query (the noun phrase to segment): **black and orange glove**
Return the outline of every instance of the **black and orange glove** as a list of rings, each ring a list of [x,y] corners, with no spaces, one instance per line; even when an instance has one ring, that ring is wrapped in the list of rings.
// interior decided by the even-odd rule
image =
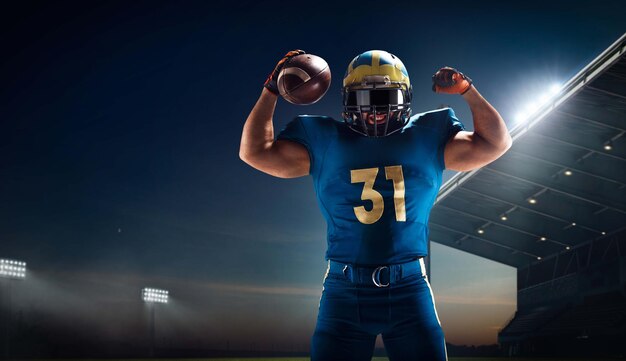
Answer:
[[[459,94],[463,95],[472,87],[472,80],[454,68],[449,67],[445,67],[438,70],[432,77],[433,84],[432,89],[436,93]]]
[[[297,49],[299,50],[294,50],[290,51],[279,61],[274,69],[270,74],[264,83],[264,87],[274,94],[279,96],[279,91],[277,87],[277,83],[278,77],[280,72],[284,66],[285,62],[292,57],[301,54],[305,54],[305,51]]]

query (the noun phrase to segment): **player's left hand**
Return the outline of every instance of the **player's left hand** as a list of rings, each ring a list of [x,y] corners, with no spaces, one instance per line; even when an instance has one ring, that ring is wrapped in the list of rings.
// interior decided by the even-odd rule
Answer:
[[[451,67],[443,67],[436,72],[432,77],[433,84],[432,89],[436,93],[459,94],[463,94],[471,88],[472,84],[472,80],[468,77],[456,69]]]
[[[288,52],[277,64],[264,83],[264,87],[277,96],[279,92],[277,85],[277,82],[280,71],[282,70],[286,62],[292,57],[307,53],[303,50],[298,49],[294,50]]]

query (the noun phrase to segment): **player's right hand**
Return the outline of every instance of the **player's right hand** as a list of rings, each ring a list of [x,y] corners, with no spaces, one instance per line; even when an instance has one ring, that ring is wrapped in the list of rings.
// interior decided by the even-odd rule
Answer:
[[[467,76],[456,69],[451,67],[443,67],[436,72],[432,77],[433,84],[432,86],[432,90],[437,93],[458,94],[464,95],[472,86],[472,80]]]
[[[270,74],[264,83],[264,87],[277,96],[279,92],[277,85],[278,76],[284,65],[287,60],[292,57],[301,54],[305,54],[305,51],[297,49],[290,51],[279,61],[274,69]]]

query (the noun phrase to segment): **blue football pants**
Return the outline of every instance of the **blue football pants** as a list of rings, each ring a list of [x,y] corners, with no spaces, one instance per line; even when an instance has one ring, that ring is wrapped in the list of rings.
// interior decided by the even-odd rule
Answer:
[[[369,361],[372,357],[377,335],[381,334],[390,361],[442,361],[447,360],[444,336],[435,308],[432,292],[426,276],[420,272],[397,281],[384,288],[377,287],[373,284],[354,284],[346,275],[327,273],[324,283],[324,288],[321,299],[315,332],[312,337],[311,361]]]

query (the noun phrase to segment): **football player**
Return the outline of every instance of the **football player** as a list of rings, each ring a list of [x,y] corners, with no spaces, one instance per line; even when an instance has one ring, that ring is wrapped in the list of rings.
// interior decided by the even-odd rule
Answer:
[[[427,255],[429,213],[441,185],[443,169],[469,171],[490,163],[506,152],[512,142],[503,119],[475,88],[470,78],[453,68],[441,68],[433,77],[433,90],[438,93],[458,94],[467,102],[473,116],[474,132],[466,132],[452,109],[448,108],[411,115],[412,86],[406,68],[399,58],[385,51],[375,50],[364,52],[351,61],[343,80],[343,122],[324,116],[298,116],[275,138],[272,120],[278,93],[276,79],[286,59],[305,52],[298,50],[287,53],[267,79],[261,94],[244,125],[240,148],[241,159],[258,170],[277,177],[290,178],[312,175],[319,205],[328,225],[326,258],[328,263],[315,331],[312,338],[311,359],[319,361],[338,360],[371,360],[377,335],[381,333],[389,360],[447,360],[444,337],[425,270],[423,258]]]

